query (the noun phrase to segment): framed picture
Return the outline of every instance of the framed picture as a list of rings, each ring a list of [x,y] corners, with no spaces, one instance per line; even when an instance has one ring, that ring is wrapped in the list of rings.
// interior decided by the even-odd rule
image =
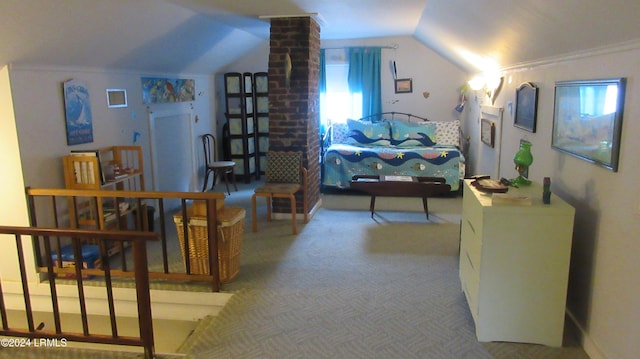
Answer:
[[[495,122],[483,118],[481,121],[481,141],[492,148],[494,148],[495,144]]]
[[[396,79],[395,82],[395,93],[412,93],[412,79],[408,78],[409,79]]]
[[[610,79],[571,81],[563,81],[555,83],[554,118],[552,136],[552,148],[603,167],[617,173],[619,156],[626,83],[626,78],[612,78]]]
[[[118,108],[127,107],[127,94],[125,89],[106,89],[107,103],[108,108]]]
[[[142,89],[142,93],[143,103],[147,105],[161,103],[184,102],[195,101],[195,80],[191,79],[163,78],[141,77]]]
[[[518,127],[531,132],[536,133],[537,102],[538,96],[538,90],[536,86],[529,82],[527,82],[520,85],[516,90],[516,106],[514,122],[514,126]]]
[[[92,114],[91,110],[88,87],[84,81],[76,80],[70,80],[63,83],[64,102],[67,139],[67,143],[69,146],[93,142]]]

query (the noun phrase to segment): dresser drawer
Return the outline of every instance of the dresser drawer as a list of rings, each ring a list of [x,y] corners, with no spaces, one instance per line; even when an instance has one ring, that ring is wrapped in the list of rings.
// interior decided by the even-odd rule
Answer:
[[[459,261],[460,263],[460,275],[463,288],[472,313],[475,320],[478,310],[478,297],[480,278],[481,252],[482,248],[482,242],[476,234],[471,225],[466,219],[463,219],[461,232],[460,255]]]
[[[463,223],[467,223],[471,228],[470,228],[477,237],[481,239],[483,227],[482,213],[481,206],[478,205],[477,208],[467,209],[463,207],[462,218]]]
[[[471,266],[475,271],[479,273],[480,269],[481,261],[481,257],[482,242],[475,236],[471,234],[469,229],[465,230],[465,226],[463,222],[463,225],[460,248],[461,246],[460,255],[461,257],[466,256],[468,259]]]
[[[463,234],[461,238],[460,249],[460,263],[467,262],[475,277],[479,277],[481,261],[482,260],[481,255],[482,242],[479,241],[475,236],[465,235]],[[464,232],[464,225],[463,230]]]
[[[472,314],[475,320],[477,320],[478,306],[479,278],[479,272],[472,266],[470,258],[467,252],[461,250],[460,265],[460,273],[462,288],[464,292]]]

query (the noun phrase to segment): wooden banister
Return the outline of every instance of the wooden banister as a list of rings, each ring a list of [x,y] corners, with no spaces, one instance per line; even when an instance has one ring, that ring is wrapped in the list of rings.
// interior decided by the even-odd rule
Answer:
[[[172,192],[87,189],[57,189],[27,188],[26,193],[28,197],[31,225],[37,227],[42,225],[41,217],[45,217],[46,211],[54,211],[48,217],[55,218],[54,224],[47,224],[62,227],[63,217],[68,216],[69,227],[75,228],[79,224],[78,215],[74,208],[60,208],[69,203],[74,207],[83,199],[100,199],[129,200],[136,203],[137,213],[134,219],[134,228],[142,230],[149,227],[145,225],[146,219],[142,212],[145,202],[157,202],[159,208],[160,234],[162,248],[163,266],[163,272],[150,272],[149,277],[153,279],[161,279],[185,281],[210,281],[212,290],[216,292],[220,290],[220,277],[218,255],[209,255],[210,270],[208,274],[192,274],[190,270],[188,248],[189,235],[184,234],[185,246],[185,265],[186,273],[171,273],[169,269],[167,245],[166,240],[167,236],[164,200],[169,199],[179,199],[181,203],[183,218],[186,218],[186,207],[190,201],[203,200],[207,205],[207,224],[210,254],[218,253],[217,209],[219,201],[224,201],[225,195],[221,192]],[[132,278],[133,274],[127,271],[123,248],[124,242],[116,243],[122,256],[122,270],[110,270],[112,276]],[[104,275],[101,269],[82,269],[84,275]],[[58,266],[53,269],[55,273],[64,273],[73,274],[72,270]],[[51,206],[40,203],[36,204],[36,199],[45,199],[51,201]],[[40,248],[36,247],[36,258],[42,258]],[[48,272],[44,265],[39,265],[39,271],[43,273]],[[119,209],[116,207],[116,216],[119,217]],[[93,213],[99,212],[94,209]],[[186,225],[183,230],[187,230]]]
[[[21,329],[13,323],[9,322],[3,292],[0,284],[0,315],[2,319],[2,327],[0,331],[0,335],[31,338],[62,339],[73,341],[135,346],[140,346],[144,348],[145,358],[150,359],[154,357],[154,344],[146,245],[146,241],[158,241],[158,235],[152,232],[128,231],[108,231],[73,229],[0,226],[0,234],[10,235],[0,239],[11,239],[12,235],[16,244],[17,257],[22,283],[22,292],[26,317],[26,329]],[[85,299],[82,282],[83,278],[82,263],[83,259],[79,249],[81,240],[99,240],[102,245],[107,241],[127,241],[132,243],[134,259],[134,272],[138,314],[139,337],[131,337],[118,335],[110,275],[108,263],[105,271],[107,299],[111,321],[111,329],[112,335],[91,334],[88,324]],[[83,333],[67,332],[62,330],[61,317],[59,308],[54,268],[50,255],[46,260],[55,327],[54,330],[44,330],[40,325],[35,327],[25,263],[25,257],[22,246],[22,236],[30,236],[36,240],[34,244],[38,245],[40,240],[44,240],[46,249],[50,251],[50,241],[54,238],[70,238],[76,248],[74,259],[76,280],[78,291],[78,299],[81,310]]]

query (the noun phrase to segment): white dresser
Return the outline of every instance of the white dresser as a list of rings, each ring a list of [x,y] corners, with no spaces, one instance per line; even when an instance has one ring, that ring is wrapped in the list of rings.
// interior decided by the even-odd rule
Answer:
[[[550,205],[542,204],[542,185],[534,183],[528,187],[519,189],[510,188],[507,194],[515,196],[529,196],[532,200],[532,205],[492,205],[492,195],[480,192],[471,184],[472,180],[465,180],[464,188],[459,273],[461,282],[476,328],[476,336],[479,341],[500,341],[533,343],[555,346],[562,346],[570,255],[575,209],[557,196],[552,195]]]

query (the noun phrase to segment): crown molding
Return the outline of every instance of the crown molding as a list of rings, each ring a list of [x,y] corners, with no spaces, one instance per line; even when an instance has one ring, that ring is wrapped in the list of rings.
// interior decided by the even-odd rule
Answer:
[[[551,57],[536,60],[527,62],[524,62],[502,67],[502,71],[507,71],[524,70],[539,67],[549,66],[596,56],[612,54],[640,49],[640,39],[636,39],[630,41],[599,47],[573,52]]]
[[[212,74],[204,74],[184,72],[177,73],[154,71],[130,69],[116,69],[96,67],[78,66],[65,66],[41,64],[10,63],[6,65],[12,71],[52,72],[83,73],[112,74],[136,76],[141,76],[143,75],[149,77],[172,77],[179,76],[184,77],[186,76],[198,78],[203,77],[212,77]]]

